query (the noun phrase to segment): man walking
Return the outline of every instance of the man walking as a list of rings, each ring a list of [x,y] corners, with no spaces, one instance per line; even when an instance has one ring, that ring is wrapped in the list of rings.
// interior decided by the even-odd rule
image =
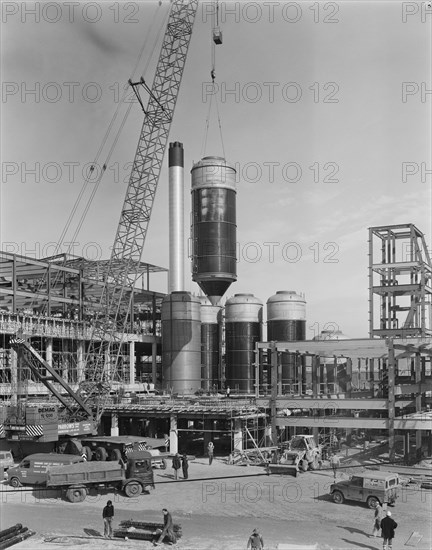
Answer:
[[[254,529],[250,537],[249,538],[247,545],[247,549],[251,548],[251,550],[263,550],[264,548],[264,543],[263,538],[259,533],[258,529]]]
[[[390,515],[392,515],[390,511],[387,511],[387,515],[381,522],[381,526],[383,541],[383,550],[392,550],[392,541],[394,537],[395,533],[395,529],[397,528],[397,524]]]
[[[180,457],[178,453],[176,453],[172,460],[172,467],[174,470],[174,477],[176,481],[178,478],[178,470],[180,469],[181,465]]]
[[[334,475],[334,479],[336,479],[337,474],[337,470],[340,466],[340,461],[339,457],[335,454],[333,454],[330,459],[330,466],[332,467]]]
[[[182,464],[183,477],[184,479],[188,479],[188,467],[189,467],[187,454],[185,452],[182,456],[181,462]]]
[[[214,446],[213,442],[210,441],[208,445],[208,449],[209,465],[211,465],[213,460],[214,454]]]
[[[103,508],[102,517],[103,515],[104,527],[104,537],[112,538],[112,522],[114,514],[114,508],[111,500],[107,500],[107,505]]]
[[[379,536],[381,528],[381,521],[383,518],[383,509],[379,502],[377,502],[374,512],[374,521],[372,537],[376,537]]]
[[[174,531],[174,526],[171,514],[170,514],[166,508],[163,509],[164,519],[164,526],[162,531],[157,542],[153,542],[155,546],[163,541],[165,537],[170,544],[174,544],[176,542],[177,538]]]

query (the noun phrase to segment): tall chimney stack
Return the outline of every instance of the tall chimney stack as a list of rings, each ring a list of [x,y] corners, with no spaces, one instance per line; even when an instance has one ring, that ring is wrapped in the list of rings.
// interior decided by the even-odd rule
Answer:
[[[169,143],[169,275],[168,292],[184,291],[184,185],[184,153],[183,144],[179,142]]]

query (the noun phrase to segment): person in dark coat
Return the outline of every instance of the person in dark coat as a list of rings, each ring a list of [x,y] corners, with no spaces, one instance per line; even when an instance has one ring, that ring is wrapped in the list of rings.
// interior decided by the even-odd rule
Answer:
[[[157,541],[153,543],[155,546],[162,542],[166,538],[168,543],[174,543],[178,540],[174,531],[174,526],[171,514],[170,514],[166,508],[163,509],[164,519],[164,526],[162,531]]]
[[[176,481],[178,478],[178,470],[180,469],[181,465],[180,457],[178,453],[176,453],[172,460],[172,467],[174,470],[174,475]]]
[[[391,512],[387,510],[387,515],[381,522],[381,526],[383,541],[383,550],[392,550],[392,541],[395,535],[395,529],[397,528],[397,524],[391,516]]]
[[[257,529],[254,529],[252,535],[249,537],[247,545],[247,549],[256,550],[263,550],[264,548],[264,543],[263,538]]]
[[[184,479],[188,479],[188,466],[189,468],[188,458],[185,452],[182,456],[181,461],[182,465],[183,477]]]
[[[108,536],[111,540],[112,536],[112,522],[114,515],[114,508],[111,500],[108,500],[106,505],[103,509],[102,515],[104,523],[104,537]]]

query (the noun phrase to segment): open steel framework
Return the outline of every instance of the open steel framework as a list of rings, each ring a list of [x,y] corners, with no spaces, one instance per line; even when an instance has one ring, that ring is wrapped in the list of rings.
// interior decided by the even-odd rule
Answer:
[[[424,235],[412,224],[369,227],[369,337],[424,337],[432,335],[432,264]]]
[[[257,405],[264,407],[270,411],[273,441],[277,441],[277,427],[308,428],[318,437],[319,429],[325,428],[350,430],[354,429],[387,430],[389,442],[389,460],[395,460],[395,431],[415,432],[417,449],[421,448],[423,434],[427,433],[431,437],[432,415],[430,411],[432,384],[432,339],[411,338],[406,339],[376,339],[276,342],[261,342],[256,344],[255,383]],[[298,382],[284,390],[282,383],[282,354],[291,353],[296,366],[294,377]],[[342,361],[344,365],[344,375],[339,374],[335,382],[337,387],[329,387],[328,378]]]

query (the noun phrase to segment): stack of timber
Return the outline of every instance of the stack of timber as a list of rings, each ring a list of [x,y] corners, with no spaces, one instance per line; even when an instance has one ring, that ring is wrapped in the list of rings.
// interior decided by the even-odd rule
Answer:
[[[163,523],[147,522],[142,522],[131,520],[124,520],[120,522],[120,529],[114,530],[114,536],[119,538],[140,539],[138,540],[156,541],[164,527]],[[182,537],[182,525],[174,523],[174,532],[177,538],[178,539]]]
[[[35,533],[27,528],[22,526],[22,524],[17,524],[5,530],[0,531],[0,550],[2,550],[12,546],[34,535]]]

